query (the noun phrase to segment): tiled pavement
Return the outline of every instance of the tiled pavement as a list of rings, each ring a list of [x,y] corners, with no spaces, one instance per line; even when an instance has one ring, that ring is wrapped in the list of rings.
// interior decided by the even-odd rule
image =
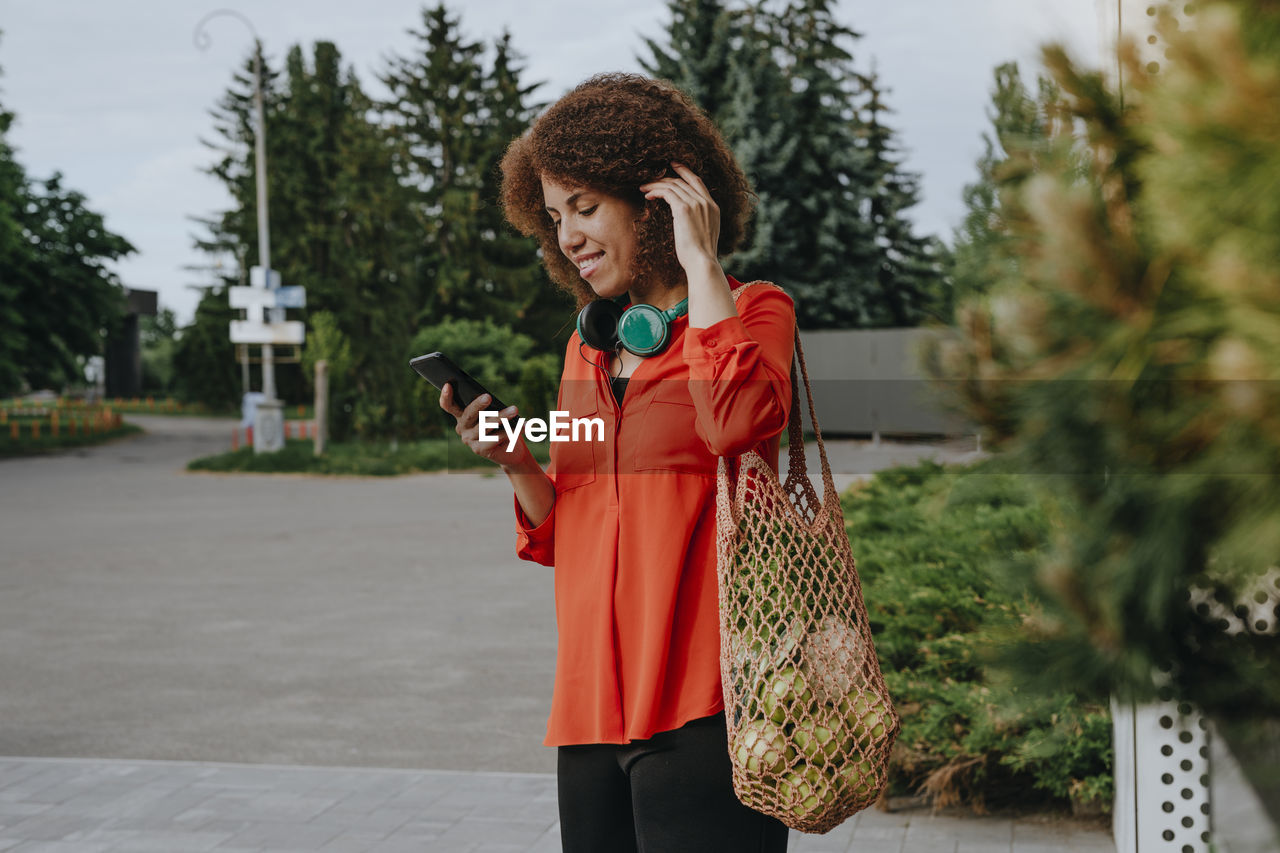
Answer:
[[[186,853],[282,853],[286,851],[324,851],[328,853],[551,853],[559,850],[554,779],[551,775],[242,765],[189,762],[0,758],[0,851],[10,853]],[[1019,820],[936,817],[925,811],[886,813],[869,809],[823,837],[791,833],[790,851],[802,853],[1115,853],[1108,833]]]

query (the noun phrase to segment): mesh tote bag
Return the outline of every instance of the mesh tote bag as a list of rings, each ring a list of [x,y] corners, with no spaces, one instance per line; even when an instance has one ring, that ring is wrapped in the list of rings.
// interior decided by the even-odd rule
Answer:
[[[722,680],[735,792],[743,803],[802,832],[825,833],[878,799],[887,781],[888,757],[901,725],[882,678],[870,633],[861,588],[813,404],[810,384],[797,331],[795,349],[822,465],[823,495],[820,501],[807,473],[804,452],[791,453],[784,483],[757,452],[718,461],[717,536]],[[803,451],[799,390],[793,361],[791,408],[788,427],[790,447]]]

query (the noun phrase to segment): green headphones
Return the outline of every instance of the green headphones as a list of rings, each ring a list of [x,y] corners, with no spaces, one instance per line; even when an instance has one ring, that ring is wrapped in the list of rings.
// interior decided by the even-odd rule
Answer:
[[[579,312],[576,325],[580,339],[597,350],[612,352],[620,345],[631,353],[644,357],[656,355],[664,350],[670,340],[670,323],[687,313],[688,299],[684,299],[670,309],[663,311],[649,304],[640,303],[624,308],[626,295],[615,299],[601,299],[590,302]]]

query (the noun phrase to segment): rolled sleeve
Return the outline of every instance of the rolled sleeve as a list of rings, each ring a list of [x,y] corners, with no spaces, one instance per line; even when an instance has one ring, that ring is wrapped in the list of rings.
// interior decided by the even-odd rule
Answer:
[[[724,319],[704,329],[689,329],[684,338],[684,356],[690,370],[690,394],[697,412],[700,430],[713,454],[733,457],[780,433],[786,426],[791,400],[790,370],[795,338],[795,315],[791,299],[777,288],[759,286],[743,294],[738,301],[739,315]]]
[[[536,526],[532,525],[517,499],[513,495],[513,500],[516,519],[516,553],[519,558],[547,566],[554,566],[554,534],[555,504],[543,522]]]

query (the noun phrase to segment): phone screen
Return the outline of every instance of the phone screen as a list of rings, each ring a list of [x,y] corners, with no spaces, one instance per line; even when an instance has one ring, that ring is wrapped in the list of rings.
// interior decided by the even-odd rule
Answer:
[[[443,390],[444,385],[452,383],[454,390],[454,398],[462,408],[466,408],[478,397],[486,393],[491,395],[491,403],[485,408],[495,411],[505,409],[506,405],[477,381],[440,352],[433,352],[410,360],[410,366],[438,389]]]

